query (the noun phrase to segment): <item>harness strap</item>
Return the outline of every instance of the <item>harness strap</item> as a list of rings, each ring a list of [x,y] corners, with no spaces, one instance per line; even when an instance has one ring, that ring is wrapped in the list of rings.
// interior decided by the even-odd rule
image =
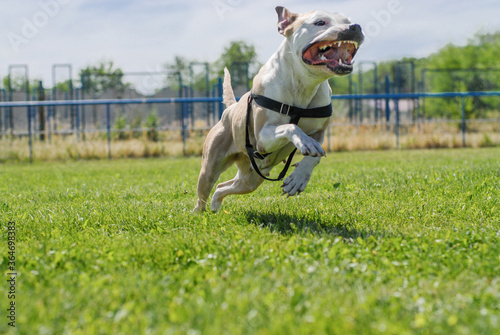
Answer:
[[[299,119],[302,117],[309,118],[324,118],[332,116],[332,105],[330,104],[326,106],[308,109],[296,107],[279,102],[261,95],[254,95],[252,91],[250,94],[250,98],[254,100],[257,104],[263,107],[274,111],[280,114],[286,115],[292,117],[291,123],[297,124]],[[293,122],[295,117],[297,119],[297,123]]]
[[[301,117],[318,118],[330,117],[332,114],[332,105],[310,109],[304,109],[284,104],[260,95],[254,95],[251,91],[248,99],[246,125],[246,142],[245,147],[253,168],[259,176],[268,181],[281,181],[285,176],[290,166],[297,148],[292,151],[287,160],[284,168],[279,175],[278,178],[269,178],[263,175],[256,163],[255,158],[259,159],[263,159],[272,153],[262,154],[255,150],[250,141],[249,129],[251,105],[253,100],[258,104],[263,107],[291,117],[290,123],[297,125]]]

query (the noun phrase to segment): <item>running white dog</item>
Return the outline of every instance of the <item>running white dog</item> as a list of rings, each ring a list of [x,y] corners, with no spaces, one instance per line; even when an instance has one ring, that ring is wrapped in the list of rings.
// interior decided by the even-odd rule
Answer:
[[[254,79],[252,89],[237,102],[232,91],[229,71],[225,70],[223,101],[227,107],[220,120],[211,130],[206,138],[198,184],[198,201],[194,211],[204,211],[211,191],[221,173],[234,163],[239,167],[236,178],[218,185],[211,202],[211,210],[218,211],[225,196],[232,194],[244,194],[254,191],[265,179],[280,180],[284,178],[294,153],[297,148],[304,157],[282,184],[283,194],[296,195],[305,189],[314,168],[325,153],[321,146],[331,114],[331,89],[327,81],[330,77],[347,75],[353,71],[352,61],[363,39],[361,26],[351,23],[347,17],[338,13],[332,14],[321,11],[299,14],[293,13],[283,7],[276,7],[278,18],[278,30],[285,38],[280,47],[261,69]],[[267,179],[273,167],[285,160],[289,157],[284,170],[276,179]]]

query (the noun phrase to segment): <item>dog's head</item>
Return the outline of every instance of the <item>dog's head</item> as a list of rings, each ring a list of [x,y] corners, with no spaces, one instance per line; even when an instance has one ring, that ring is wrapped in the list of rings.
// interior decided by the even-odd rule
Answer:
[[[332,14],[320,11],[316,11],[304,14],[296,14],[283,7],[276,7],[276,11],[278,15],[278,31],[284,36],[291,41],[292,50],[302,61],[305,66],[312,67],[314,71],[327,76],[339,75],[340,76],[350,74],[353,70],[353,59],[364,38],[361,27],[357,24],[353,24],[347,17],[339,13]]]

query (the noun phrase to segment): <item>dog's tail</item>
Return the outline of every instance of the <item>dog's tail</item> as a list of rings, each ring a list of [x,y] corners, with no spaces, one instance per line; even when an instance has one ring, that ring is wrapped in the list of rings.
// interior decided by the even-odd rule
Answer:
[[[231,85],[231,77],[229,72],[227,68],[224,68],[224,72],[223,91],[223,101],[227,108],[228,107],[236,103],[236,99],[234,95],[234,92]]]

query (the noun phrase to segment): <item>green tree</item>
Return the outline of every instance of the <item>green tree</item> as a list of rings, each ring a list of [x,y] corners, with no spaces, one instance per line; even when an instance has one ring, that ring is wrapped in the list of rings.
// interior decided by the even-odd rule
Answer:
[[[96,65],[92,65],[85,68],[80,71],[80,75],[84,92],[92,96],[98,96],[110,89],[114,89],[118,91],[124,91],[127,86],[123,81],[123,72],[120,68],[116,68],[112,61],[105,61]]]
[[[103,94],[108,90],[113,89],[119,92],[123,92],[127,86],[123,81],[123,72],[120,68],[116,68],[112,61],[104,61],[96,65],[92,65],[85,68],[80,71],[80,77],[82,81],[82,88],[87,98],[94,98]],[[92,110],[92,121],[95,125],[98,123],[97,110],[97,105],[93,105]]]
[[[126,116],[124,115],[118,115],[115,121],[115,125],[116,137],[119,140],[125,140],[130,138],[130,134],[126,130],[128,125]]]
[[[157,128],[159,127],[159,118],[156,110],[153,110],[148,116],[146,120],[146,127],[148,128],[147,133],[147,137],[150,141],[157,142],[159,141],[159,133]]]
[[[165,64],[165,68],[169,71],[173,73],[167,77],[167,86],[175,90],[179,90],[179,84],[186,85],[188,84],[189,76],[190,75],[189,68],[190,60],[177,54],[174,58],[173,62]]]
[[[70,80],[65,80],[67,81],[57,83],[56,86],[56,90],[59,92],[70,92],[71,90],[71,86],[75,84],[74,83],[69,81]]]
[[[469,91],[477,91],[498,90],[500,85],[500,57],[500,32],[495,33],[479,33],[469,40],[467,45],[459,46],[448,44],[438,52],[428,57],[426,67],[435,70],[449,69],[449,71],[428,71],[425,80],[427,91],[436,92]],[[431,99],[426,104],[426,115],[431,116],[438,115],[451,118],[460,118],[456,99]],[[468,100],[466,104],[466,114],[467,118],[484,117],[492,110],[498,109],[498,98],[475,97]]]
[[[223,70],[226,66],[231,72],[232,82],[233,86],[246,85],[251,86],[251,80],[255,75],[259,69],[260,65],[257,59],[257,53],[254,46],[243,41],[232,41],[224,50],[221,56],[214,64],[215,71],[216,75],[220,77],[223,76]]]
[[[26,77],[22,76],[15,75],[11,77],[6,75],[3,79],[3,87],[7,90],[11,89],[13,91],[23,92],[28,91],[33,87],[38,87],[40,79],[34,79],[27,83],[25,78]],[[27,86],[28,83],[28,88]]]

